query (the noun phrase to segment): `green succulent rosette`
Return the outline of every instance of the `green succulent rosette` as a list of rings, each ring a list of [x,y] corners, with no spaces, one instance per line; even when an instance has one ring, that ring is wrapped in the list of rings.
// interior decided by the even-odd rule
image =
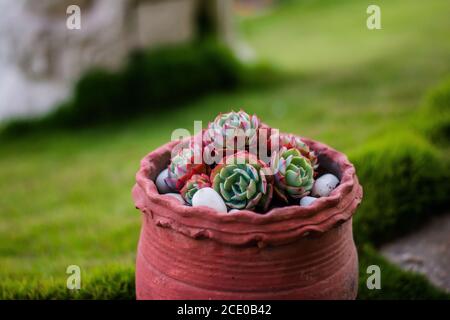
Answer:
[[[194,143],[193,139],[186,142],[181,142],[174,148],[175,152],[171,156],[170,162],[168,166],[168,176],[166,179],[166,184],[174,190],[179,191],[183,188],[188,179],[189,179],[195,174],[208,173],[208,168],[205,163],[202,162],[201,155],[201,147]]]
[[[273,193],[272,177],[269,168],[260,160],[255,156],[245,151],[227,157],[219,164],[215,167],[211,174],[211,179],[214,190],[220,194],[229,208],[236,209],[243,209],[252,210],[257,209],[264,212],[268,209]]]
[[[285,202],[289,202],[289,198],[294,199],[298,199],[309,194],[314,182],[314,170],[309,159],[302,155],[301,151],[295,148],[290,148],[282,147],[279,152],[274,152],[271,159],[271,168],[274,174],[274,188],[276,196]]]
[[[279,142],[280,140],[279,147],[281,148],[286,147],[284,148],[290,149],[294,148],[298,150],[303,156],[309,160],[313,168],[313,169],[317,169],[319,165],[317,156],[315,152],[311,150],[307,144],[301,140],[301,138],[292,134],[279,134]]]
[[[192,199],[195,193],[199,190],[206,187],[211,187],[209,176],[205,174],[194,174],[185,184],[183,188],[182,188],[180,192],[182,196],[186,201],[188,203],[192,206]]]
[[[260,119],[255,115],[250,115],[241,110],[237,112],[222,113],[217,116],[214,121],[209,123],[204,135],[205,148],[210,154],[212,151],[221,152],[227,149],[229,151],[231,150],[231,146],[233,146],[232,153],[249,150],[250,146],[255,147],[256,148],[258,140],[258,130],[260,126]],[[225,156],[223,152],[221,156]]]

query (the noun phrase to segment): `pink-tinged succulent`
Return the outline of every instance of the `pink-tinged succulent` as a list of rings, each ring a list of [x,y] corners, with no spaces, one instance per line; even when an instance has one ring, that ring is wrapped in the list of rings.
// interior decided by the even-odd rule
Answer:
[[[166,179],[166,184],[174,190],[179,191],[183,188],[188,179],[189,179],[195,174],[208,173],[208,167],[202,161],[201,154],[202,148],[197,146],[192,140],[177,146],[179,147],[173,155],[168,166],[168,176]]]
[[[211,187],[209,176],[205,174],[194,174],[186,183],[180,192],[184,199],[191,205],[192,205],[192,198],[197,191],[203,188],[207,187]]]
[[[221,113],[216,117],[214,121],[209,123],[208,128],[205,133],[204,137],[207,148],[213,148],[216,150],[223,150],[233,145],[236,150],[233,151],[240,151],[248,150],[249,146],[257,146],[258,130],[260,126],[260,121],[256,115],[251,116],[242,110],[238,112]],[[235,148],[239,146],[239,150]],[[239,145],[241,142],[243,145]]]
[[[300,151],[303,156],[310,161],[310,163],[314,170],[318,168],[319,165],[316,153],[310,149],[308,145],[304,142],[297,136],[290,134],[279,134],[279,149],[283,148],[290,149],[294,148]]]
[[[274,152],[271,161],[271,168],[274,174],[275,180],[274,188],[276,196],[285,202],[289,202],[289,198],[298,199],[309,194],[314,182],[314,170],[309,160],[301,154],[298,148],[290,148],[282,147],[279,152]]]
[[[255,156],[245,151],[242,151],[226,158],[214,168],[211,174],[211,180],[214,190],[220,194],[228,207],[235,209],[247,209],[249,210],[258,209],[263,212],[267,210],[272,198],[273,192],[273,183],[269,168],[260,160]]]

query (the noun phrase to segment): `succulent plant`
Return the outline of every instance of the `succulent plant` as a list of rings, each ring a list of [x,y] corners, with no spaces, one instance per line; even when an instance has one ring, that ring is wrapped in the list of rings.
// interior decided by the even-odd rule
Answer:
[[[313,169],[317,169],[319,165],[318,162],[317,156],[314,151],[310,150],[309,146],[304,142],[297,136],[290,134],[280,134],[279,137],[280,142],[279,145],[280,149],[284,147],[288,149],[292,149],[293,148],[298,149],[303,156],[309,160],[313,168]]]
[[[235,209],[247,209],[249,210],[258,209],[262,211],[266,211],[271,201],[273,192],[272,177],[269,173],[269,168],[260,160],[255,156],[245,151],[241,151],[231,156],[226,157],[223,161],[214,168],[211,174],[211,180],[214,188],[222,197],[228,207]]]
[[[207,187],[211,187],[209,176],[205,174],[194,174],[185,184],[183,188],[182,188],[180,192],[184,199],[191,205],[192,205],[192,198],[197,191],[203,188]]]
[[[196,147],[192,141],[189,141],[184,147],[180,147],[172,156],[171,160],[168,166],[168,176],[166,179],[166,184],[174,190],[179,191],[183,188],[188,179],[189,179],[195,174],[208,173],[208,167],[201,160],[200,163],[196,163],[196,155],[201,154],[201,147]]]
[[[213,148],[216,150],[222,150],[230,146],[236,146],[236,142],[239,141],[243,141],[245,149],[248,150],[249,146],[257,146],[258,130],[260,126],[260,121],[256,115],[251,116],[242,110],[238,112],[233,111],[228,113],[218,115],[213,122],[210,122],[206,131],[204,139],[208,148]],[[245,150],[232,150],[236,152]],[[240,136],[242,140],[238,140]]]
[[[290,148],[282,147],[279,152],[274,152],[271,159],[271,168],[274,174],[275,180],[274,190],[277,197],[286,202],[288,202],[289,198],[298,199],[309,194],[314,182],[314,170],[309,159],[302,155],[301,151],[296,148]]]
[[[300,137],[290,134],[279,134],[278,130],[271,128],[260,122],[256,115],[250,115],[241,110],[218,115],[213,122],[209,123],[208,128],[201,133],[190,139],[184,140],[173,149],[171,159],[164,178],[158,179],[167,185],[168,190],[179,192],[185,201],[194,206],[197,199],[206,200],[213,193],[220,202],[224,201],[223,208],[254,210],[260,212],[265,212],[268,208],[275,192],[276,197],[287,203],[300,199],[312,192],[317,169],[319,165],[317,155]]]

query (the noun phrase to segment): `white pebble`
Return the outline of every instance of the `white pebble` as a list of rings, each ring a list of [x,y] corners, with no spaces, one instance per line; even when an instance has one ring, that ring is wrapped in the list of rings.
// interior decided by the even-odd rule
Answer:
[[[157,178],[155,183],[160,194],[164,194],[172,192],[172,189],[167,185],[166,181],[165,181],[168,176],[168,170],[167,168],[160,172],[160,173]]]
[[[184,205],[186,204],[185,201],[181,195],[177,193],[167,193],[164,195],[170,196],[176,199],[180,202],[180,204]]]
[[[313,202],[317,200],[317,198],[309,196],[306,196],[300,199],[300,206],[308,206],[312,204]]]
[[[198,190],[192,198],[192,207],[201,206],[206,206],[214,209],[220,212],[227,213],[227,208],[223,200],[219,194],[213,189],[209,187],[207,187]]]
[[[325,197],[329,196],[332,190],[334,190],[339,183],[339,179],[335,176],[332,174],[327,173],[323,175],[316,180],[313,186],[312,191],[312,195],[314,196],[321,197]]]

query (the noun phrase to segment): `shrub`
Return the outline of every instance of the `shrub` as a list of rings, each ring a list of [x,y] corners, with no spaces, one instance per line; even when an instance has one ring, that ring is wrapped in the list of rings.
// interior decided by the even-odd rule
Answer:
[[[369,143],[359,150],[351,153],[350,157],[357,169],[357,173],[364,190],[364,196],[361,206],[354,218],[355,224],[354,228],[356,241],[360,243],[370,241],[375,244],[379,244],[412,229],[422,222],[431,214],[439,212],[449,204],[450,179],[449,168],[436,149],[421,137],[409,132],[392,132]]]
[[[131,105],[146,109],[156,109],[170,105],[181,103],[209,92],[217,90],[224,90],[236,87],[240,82],[242,70],[242,66],[227,48],[211,42],[198,42],[200,43],[146,52],[138,52],[133,55],[124,73],[128,87]]]
[[[113,119],[137,111],[128,102],[126,82],[122,74],[115,73],[100,69],[94,69],[83,76],[77,83],[74,90],[74,96],[71,102],[65,107],[55,113],[54,117],[63,122],[88,124],[113,120]]]
[[[450,77],[440,85],[430,91],[426,97],[424,105],[418,112],[418,119],[419,127],[421,127],[427,136],[434,141],[448,143],[450,142]]]
[[[182,104],[210,92],[235,88],[245,82],[253,83],[253,75],[260,76],[260,69],[244,67],[235,57],[228,48],[214,41],[203,40],[198,42],[153,50],[138,51],[130,55],[129,60],[121,70],[114,72],[101,69],[95,69],[88,72],[75,84],[73,98],[63,104],[52,113],[39,119],[14,121],[5,127],[2,133],[11,136],[41,128],[67,126],[80,126],[119,121],[143,112],[157,112],[171,108],[178,104]]]
[[[240,82],[242,70],[242,66],[227,48],[215,42],[205,41],[184,45],[171,47],[148,51],[141,51],[133,53],[123,70],[117,73],[100,70],[93,70],[80,79],[75,88],[74,99],[66,110],[62,110],[60,114],[70,122],[77,124],[105,122],[130,116],[147,111],[153,112],[172,107],[176,104],[181,104],[215,90],[224,90],[236,87]]]

